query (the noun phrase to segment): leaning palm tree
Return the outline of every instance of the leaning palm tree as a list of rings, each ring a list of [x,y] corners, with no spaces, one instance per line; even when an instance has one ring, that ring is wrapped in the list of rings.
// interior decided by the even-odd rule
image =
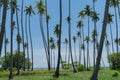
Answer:
[[[50,70],[50,52],[49,39],[49,23],[50,15],[48,15],[47,5],[48,7],[47,2],[47,0],[45,0],[45,4],[46,8],[45,6],[46,10],[45,9],[46,13],[46,19],[47,31],[47,45],[48,57],[48,62],[49,60],[48,65],[49,65],[48,69]]]
[[[47,41],[46,40],[44,31],[43,26],[43,15],[45,11],[45,5],[43,4],[43,0],[40,0],[40,2],[37,2],[36,6],[39,14],[40,26],[41,33],[44,46],[47,60],[48,68],[49,71],[50,67],[50,62],[48,53],[48,49],[46,48],[48,48]]]
[[[102,30],[100,41],[100,46],[99,47],[97,59],[95,68],[94,69],[93,73],[90,80],[98,80],[98,73],[100,62],[101,59],[103,46],[105,37],[106,30],[107,24],[107,18],[109,10],[109,0],[106,0],[105,9],[104,17],[103,21]]]
[[[30,20],[31,20],[30,16],[33,14],[35,14],[35,13],[31,5],[25,8],[27,9],[25,10],[26,12],[26,16],[27,14],[29,18],[29,23],[28,21],[29,25],[29,33],[30,39],[31,49],[31,53],[32,55],[31,54],[32,60],[32,69],[30,70],[33,70],[33,45],[31,32],[31,26],[30,25],[31,21]],[[28,62],[29,62],[29,61],[28,60]]]
[[[2,48],[4,36],[5,32],[5,28],[6,20],[7,10],[8,0],[4,0],[3,8],[2,19],[1,27],[0,34],[0,40],[1,38],[0,43],[0,58],[1,56]]]

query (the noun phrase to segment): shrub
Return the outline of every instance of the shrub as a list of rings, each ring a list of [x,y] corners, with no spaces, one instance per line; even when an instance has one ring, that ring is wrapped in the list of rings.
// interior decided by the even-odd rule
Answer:
[[[119,74],[118,70],[117,72],[116,70],[112,75],[112,77],[117,77]]]
[[[108,60],[110,64],[110,68],[114,70],[120,70],[120,53],[116,54],[118,53],[113,53],[115,54],[112,54],[108,56]]]
[[[85,71],[85,69],[84,65],[81,64],[77,66],[78,71]]]

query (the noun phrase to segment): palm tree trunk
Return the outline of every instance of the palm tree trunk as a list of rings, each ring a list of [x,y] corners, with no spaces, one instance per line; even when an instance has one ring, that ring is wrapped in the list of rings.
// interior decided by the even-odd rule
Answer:
[[[116,28],[116,40],[117,40],[116,45],[117,55],[119,51],[119,46],[117,42],[118,42],[118,27],[117,16],[116,7],[114,7],[115,12],[115,16]]]
[[[113,35],[111,27],[111,23],[110,26],[110,31],[111,37],[112,49],[112,53],[114,53],[114,49],[113,40]]]
[[[20,41],[19,40],[20,36],[19,27],[18,16],[18,12],[16,8],[16,15],[17,27],[17,33],[18,31],[17,36],[17,47],[18,51],[17,49],[18,54],[17,58],[18,56],[17,60],[18,58],[18,66],[17,75],[21,74],[20,73]]]
[[[33,72],[33,45],[32,40],[31,29],[30,22],[31,24],[30,19],[31,21],[30,16],[29,14],[29,32],[30,40],[31,48],[31,52],[32,64],[32,69],[31,69]]]
[[[62,0],[58,0],[60,1],[60,32],[58,42],[59,46],[58,44],[58,59],[57,66],[54,77],[57,77],[58,79],[59,75],[59,70],[60,64],[61,52],[61,36],[62,24]]]
[[[100,62],[101,59],[103,46],[105,37],[106,30],[107,24],[107,17],[109,9],[109,0],[106,0],[105,9],[104,18],[103,23],[102,27],[103,25],[102,30],[100,41],[100,46],[99,47],[97,59],[95,68],[94,69],[93,73],[90,80],[98,80],[97,76],[98,78],[98,73]]]
[[[23,12],[24,0],[22,0],[21,13],[21,23],[22,35],[22,45],[24,56],[24,66],[23,70],[25,71],[25,54],[24,41],[24,34],[23,21]]]
[[[47,14],[48,16],[47,11],[47,0],[45,0],[46,10],[46,18],[47,30],[47,43],[48,55],[48,70],[50,70],[50,52],[49,39],[49,28]]]
[[[68,27],[69,31],[69,49],[71,57],[71,60],[73,68],[73,72],[77,72],[75,68],[75,66],[73,62],[72,50],[71,43],[71,19],[69,23],[68,26],[69,24],[69,29]],[[71,11],[70,13],[71,9],[71,1],[69,0],[69,17],[71,18]]]
[[[7,65],[6,57],[8,56],[6,56],[7,52],[6,53],[7,48],[6,37],[6,30],[5,28],[5,32],[4,41],[4,45],[5,57],[5,70],[8,68]]]
[[[7,10],[8,0],[4,0],[3,12],[2,17],[1,29],[0,34],[0,40],[1,38],[0,43],[0,58],[1,56],[2,48],[4,35],[5,31],[5,27],[6,21]]]
[[[29,44],[28,39],[28,35],[27,22],[27,16],[26,14],[25,23],[25,33],[26,37],[27,49],[27,53],[28,63],[29,61]],[[29,69],[29,62],[27,65],[28,71]]]
[[[13,28],[14,30],[13,26],[14,28],[13,23],[13,9],[11,8],[11,30],[10,35],[11,33],[11,38],[10,43],[11,41],[10,46],[10,69],[9,80],[13,79],[13,70],[12,72],[13,66]],[[11,5],[12,7],[12,0],[11,1]]]

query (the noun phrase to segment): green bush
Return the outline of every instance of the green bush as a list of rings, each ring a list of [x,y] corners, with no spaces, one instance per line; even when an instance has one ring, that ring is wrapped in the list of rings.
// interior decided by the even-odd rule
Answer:
[[[78,71],[85,71],[85,69],[84,65],[81,64],[77,66]]]
[[[117,72],[116,70],[112,75],[112,77],[117,77],[119,74],[118,70]]]
[[[113,53],[115,54],[112,54],[108,56],[108,60],[110,64],[110,68],[114,70],[120,70],[120,53],[116,54],[118,53]]]

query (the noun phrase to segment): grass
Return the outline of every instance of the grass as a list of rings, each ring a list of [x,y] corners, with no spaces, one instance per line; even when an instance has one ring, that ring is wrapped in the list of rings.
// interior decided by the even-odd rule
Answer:
[[[12,80],[89,80],[92,74],[92,71],[86,71],[75,73],[71,72],[73,71],[66,70],[68,71],[62,70],[60,72],[60,77],[58,78],[53,78],[54,71],[50,71],[50,72],[46,70],[38,70],[40,71],[36,70],[38,71],[33,71],[27,72],[29,71],[21,72],[20,76],[14,76],[14,79]],[[104,70],[100,70],[99,73],[98,80],[120,80],[120,74],[117,74],[119,75],[115,77],[111,76],[117,71],[106,69],[102,69]],[[8,80],[8,76],[9,72],[8,71],[6,72],[0,72],[0,80]]]

